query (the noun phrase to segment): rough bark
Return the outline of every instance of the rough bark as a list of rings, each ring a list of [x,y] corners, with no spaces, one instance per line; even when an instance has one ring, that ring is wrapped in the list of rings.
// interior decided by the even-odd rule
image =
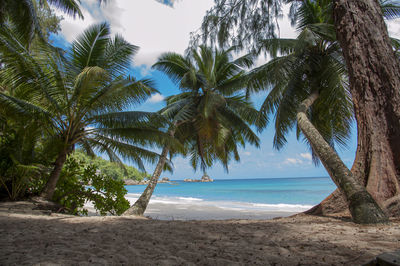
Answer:
[[[144,191],[139,198],[128,210],[123,213],[123,215],[135,215],[142,216],[144,213],[149,203],[151,197],[154,191],[157,184],[159,178],[163,170],[167,157],[169,150],[168,146],[165,146],[163,149],[158,162],[149,183]]]
[[[350,89],[354,105],[358,134],[358,142],[356,156],[352,169],[353,175],[364,184],[369,192],[378,203],[392,216],[400,216],[400,65],[392,49],[386,26],[382,17],[380,6],[378,0],[333,0],[335,26],[338,39],[342,48],[348,69],[350,81]],[[314,213],[341,212],[340,204],[343,199],[337,196],[330,196],[314,209]],[[330,206],[339,206],[331,210]]]
[[[58,181],[61,173],[62,168],[66,160],[68,153],[67,149],[63,149],[59,154],[55,162],[54,167],[44,188],[40,195],[43,198],[50,201],[52,200],[56,187]]]
[[[357,181],[349,169],[345,165],[334,150],[332,148],[324,139],[308,118],[306,113],[309,108],[319,96],[319,92],[313,92],[307,99],[302,102],[298,109],[297,118],[298,125],[311,144],[314,150],[327,171],[337,186],[344,195],[348,203],[348,206],[354,222],[364,224],[369,224],[384,223],[388,221],[386,215],[368,192],[364,186]]]

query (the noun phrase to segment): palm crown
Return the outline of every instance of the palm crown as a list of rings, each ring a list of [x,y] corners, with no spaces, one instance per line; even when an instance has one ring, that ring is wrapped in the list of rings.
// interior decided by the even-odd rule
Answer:
[[[301,12],[297,12],[298,29],[300,33],[296,39],[270,39],[262,42],[262,48],[274,57],[266,64],[252,71],[251,89],[267,88],[271,89],[260,110],[267,114],[275,114],[275,126],[274,147],[280,149],[286,142],[286,134],[297,125],[296,115],[301,102],[314,92],[318,92],[320,96],[318,98],[308,111],[309,119],[327,142],[333,147],[337,144],[341,146],[345,145],[350,135],[353,112],[351,97],[348,90],[348,84],[346,70],[339,46],[335,40],[335,33],[332,25],[328,23],[330,18],[320,7],[320,1],[303,1],[301,8]],[[303,135],[297,126],[297,138]],[[314,163],[318,162],[317,157],[313,151]]]
[[[222,51],[203,46],[198,49],[192,49],[188,55],[184,56],[174,53],[163,54],[153,68],[163,71],[176,83],[183,92],[167,98],[167,106],[160,112],[173,121],[177,127],[175,137],[185,142],[192,164],[195,169],[199,166],[203,169],[212,165],[213,161],[219,160],[227,170],[228,164],[231,159],[240,160],[237,145],[244,146],[246,142],[258,146],[260,141],[249,125],[257,123],[261,125],[262,119],[257,120],[258,113],[244,95],[244,89],[246,85],[245,72],[242,66],[250,66],[253,58],[246,56],[233,60],[229,54],[232,50]]]

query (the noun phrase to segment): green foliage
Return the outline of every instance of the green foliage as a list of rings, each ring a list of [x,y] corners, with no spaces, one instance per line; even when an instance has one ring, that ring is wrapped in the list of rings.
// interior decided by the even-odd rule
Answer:
[[[53,10],[47,5],[40,5],[37,0],[33,2],[34,4],[37,15],[38,22],[41,30],[42,34],[46,41],[49,41],[49,37],[51,33],[56,34],[61,30],[60,21],[61,23],[62,18],[61,16],[57,16]]]
[[[247,47],[256,48],[259,40],[275,37],[279,27],[277,24],[278,19],[282,17],[282,4],[291,0],[215,0],[215,5],[207,12],[202,24],[201,33],[193,35],[191,39],[192,44],[195,45],[201,42],[206,43],[211,42],[212,44],[217,43],[222,47],[229,47],[234,46],[242,48],[245,46]]]
[[[13,200],[18,199],[16,198],[25,192],[21,190],[23,190],[25,181],[23,177],[18,175],[18,169],[17,165],[15,161],[12,157],[13,150],[13,146],[15,143],[15,136],[12,134],[9,134],[0,136],[0,195],[6,195]]]
[[[110,214],[115,215],[119,215],[129,208],[129,202],[123,197],[127,192],[122,181],[120,180],[115,180],[111,177],[103,174],[98,174],[98,168],[94,165],[85,163],[76,159],[71,155],[67,160],[62,171],[58,185],[53,199],[63,205],[69,213],[76,214],[87,215],[89,210],[82,208],[87,201],[93,202],[95,209],[102,215]]]
[[[205,15],[200,31],[191,35],[191,44],[193,47],[203,43],[217,43],[222,47],[228,47],[235,46],[239,49],[244,49],[256,51],[258,50],[262,41],[266,39],[277,38],[280,32],[279,21],[284,16],[283,9],[285,4],[290,4],[289,16],[293,26],[300,27],[314,23],[321,23],[312,16],[317,12],[323,15],[325,21],[331,24],[333,23],[332,14],[332,0],[227,0],[214,0],[215,4]],[[400,8],[399,1],[391,0],[380,0],[383,16],[387,19],[394,19],[400,17]]]
[[[37,155],[42,151],[35,149],[35,145],[30,145],[34,142],[31,138],[35,135],[34,130],[28,127],[21,127],[17,124],[12,124],[13,128],[4,123],[0,132],[0,198],[7,197],[12,200],[16,200],[27,196],[36,192],[36,188],[41,185],[43,179],[42,178],[46,173],[46,166],[45,168]]]
[[[80,0],[0,0],[0,26],[2,27],[7,24],[16,29],[16,34],[24,39],[24,44],[29,44],[36,34],[43,38],[43,26],[45,29],[44,33],[47,34],[47,30],[51,31],[56,29],[51,25],[59,19],[50,11],[49,4],[69,15],[83,17],[78,4]],[[47,9],[47,14],[43,13]]]
[[[271,90],[270,91],[260,110],[270,116],[274,115],[275,123],[274,147],[280,149],[287,143],[286,136],[292,129],[296,128],[298,139],[303,136],[297,125],[297,109],[302,101],[309,97],[314,92],[319,92],[319,97],[307,112],[310,120],[322,136],[332,147],[339,146],[345,146],[350,136],[353,117],[353,108],[350,94],[348,90],[348,81],[346,69],[339,45],[336,41],[335,32],[331,22],[331,17],[326,14],[326,10],[329,9],[329,1],[323,0],[305,1],[298,8],[295,19],[297,27],[301,34],[295,39],[267,39],[260,42],[260,50],[270,54],[274,58],[267,63],[251,71],[249,89],[255,91],[260,88]],[[309,145],[315,163],[319,163],[318,158],[311,145]],[[303,138],[305,142],[309,141]]]
[[[91,157],[87,155],[81,150],[76,150],[71,156],[75,159],[84,163],[93,165],[100,170],[100,173],[112,178],[114,180],[118,180],[131,179],[140,181],[145,178],[149,178],[151,176],[148,174],[140,171],[134,167],[119,163],[109,161],[102,158],[98,156]]]
[[[137,47],[128,43],[120,36],[110,37],[110,26],[103,23],[90,27],[72,43],[72,49],[66,57],[45,49],[34,55],[30,53],[20,45],[18,39],[13,38],[13,32],[9,29],[3,27],[0,37],[0,51],[5,55],[4,63],[7,67],[0,74],[0,78],[5,86],[12,88],[13,94],[8,91],[0,93],[0,104],[8,114],[14,114],[18,117],[25,116],[33,121],[37,121],[44,131],[52,137],[56,137],[64,143],[62,148],[67,149],[77,142],[87,154],[94,154],[94,150],[108,155],[111,161],[120,162],[119,156],[136,163],[140,169],[144,169],[144,161],[155,162],[159,155],[143,147],[159,143],[161,145],[170,140],[169,136],[157,129],[163,124],[157,114],[146,112],[128,111],[122,112],[126,107],[141,103],[156,91],[151,80],[136,80],[132,77],[123,75],[129,66],[129,59],[137,52]]]
[[[0,71],[0,81],[5,91],[0,91],[0,118],[4,117],[16,121],[23,119],[29,124],[41,129],[42,137],[46,139],[47,146],[55,149],[57,154],[70,153],[77,144],[88,154],[103,153],[108,155],[110,161],[121,163],[120,157],[137,164],[140,169],[144,171],[144,161],[153,162],[160,156],[147,148],[153,146],[162,146],[168,143],[173,145],[177,142],[160,129],[167,123],[160,115],[148,112],[123,111],[128,107],[140,104],[156,91],[151,80],[136,80],[126,74],[131,58],[139,48],[127,42],[120,36],[110,37],[110,26],[104,22],[90,27],[73,42],[71,49],[66,56],[46,47],[40,47],[39,51],[32,53],[24,47],[11,28],[4,27],[0,29],[0,51],[4,56],[3,61],[5,68]],[[50,178],[58,180],[58,172],[54,172]],[[46,187],[52,194],[53,188]]]
[[[311,121],[328,143],[332,146],[344,146],[349,139],[353,114],[353,109],[350,95],[348,91],[348,81],[346,69],[340,48],[337,42],[333,24],[331,0],[306,0],[302,1],[288,0],[216,0],[215,5],[206,15],[203,22],[201,35],[193,36],[192,42],[206,41],[217,42],[222,46],[236,45],[237,49],[249,49],[257,56],[262,53],[271,55],[273,59],[264,65],[252,70],[249,77],[248,93],[264,90],[271,90],[260,111],[269,116],[274,115],[275,123],[274,147],[279,149],[286,144],[286,134],[296,127],[298,138],[302,136],[301,131],[296,126],[296,114],[298,105],[314,91],[318,91],[320,96],[307,113]],[[293,25],[299,31],[299,36],[295,39],[277,39],[278,27],[278,19],[282,14],[282,5],[286,3],[290,5],[290,17]],[[388,19],[400,17],[400,7],[397,1],[380,1],[384,17]],[[314,163],[319,161],[313,152]]]

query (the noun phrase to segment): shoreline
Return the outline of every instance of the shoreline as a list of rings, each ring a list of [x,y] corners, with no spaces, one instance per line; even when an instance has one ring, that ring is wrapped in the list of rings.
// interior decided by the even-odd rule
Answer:
[[[194,220],[200,221],[201,220],[229,220],[233,219],[248,220],[267,220],[279,217],[287,217],[298,213],[296,212],[288,212],[266,211],[249,211],[229,209],[222,208],[215,206],[204,206],[188,205],[176,204],[154,203],[150,204],[144,215],[153,219],[162,220],[181,220],[185,221]]]
[[[392,219],[391,224],[372,226],[354,224],[346,217],[322,217],[300,214],[289,217],[270,220],[236,220],[166,221],[149,219],[138,217],[117,217],[113,216],[101,217],[78,217],[69,215],[55,214],[40,210],[31,202],[1,202],[0,207],[0,260],[3,265],[46,265],[50,264],[65,265],[88,265],[92,264],[113,265],[275,265],[359,265],[367,263],[381,253],[390,252],[399,248],[400,230],[400,219]]]
[[[162,197],[153,195],[143,216],[154,219],[163,220],[180,220],[184,221],[193,220],[219,220],[238,219],[261,220],[271,219],[279,217],[286,217],[303,212],[311,208],[311,205],[287,204],[263,204],[243,202],[227,201],[210,201],[197,198],[187,197]],[[127,193],[126,197],[132,206],[141,194]],[[91,216],[98,215],[93,207],[92,203],[86,203],[84,207],[88,210]]]
[[[320,202],[334,190],[334,186],[331,182],[329,178],[305,178],[283,179],[240,179],[218,180],[208,183],[193,183],[180,181],[173,185],[169,184],[158,184],[152,197],[147,215],[154,218],[158,218],[167,216],[163,209],[171,209],[170,219],[190,220],[195,219],[227,219],[231,218],[240,219],[269,219],[281,216],[288,216],[292,214],[307,211]],[[146,186],[126,186],[128,193],[125,197],[129,200],[132,205],[141,194]],[[154,203],[164,204],[155,206],[156,212],[151,210]],[[190,209],[196,209],[197,212],[192,214]],[[218,217],[218,212],[220,212],[222,217]],[[210,212],[216,213],[209,216]],[[197,214],[202,211],[202,215]],[[182,211],[186,209],[190,211]]]
[[[172,221],[176,220],[185,221],[218,220],[229,220],[233,219],[246,220],[267,220],[282,217],[289,217],[300,212],[290,212],[268,211],[249,211],[229,209],[222,208],[215,206],[211,206],[207,205],[203,206],[182,204],[158,203],[150,203],[143,216],[146,217],[157,220],[166,220]],[[99,216],[91,205],[88,204],[84,206],[89,212],[89,216]]]

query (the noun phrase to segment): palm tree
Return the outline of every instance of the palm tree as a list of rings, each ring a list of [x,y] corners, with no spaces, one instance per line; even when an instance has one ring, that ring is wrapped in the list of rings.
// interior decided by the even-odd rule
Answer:
[[[41,194],[45,198],[51,200],[67,155],[73,151],[76,145],[80,146],[89,154],[94,155],[94,150],[108,154],[111,161],[119,161],[119,155],[134,162],[143,170],[143,160],[154,162],[159,155],[142,147],[156,144],[163,145],[168,141],[168,136],[156,128],[163,125],[163,121],[154,113],[123,111],[143,101],[156,91],[152,86],[151,80],[137,80],[125,74],[130,64],[130,60],[138,48],[128,43],[120,36],[110,37],[110,27],[104,23],[90,27],[72,43],[71,51],[65,56],[48,52],[44,50],[31,55],[18,41],[10,31],[4,28],[0,35],[0,49],[4,55],[6,67],[1,74],[1,81],[8,86],[8,90],[0,93],[0,105],[9,114],[31,117],[37,125],[41,126],[50,146],[57,151],[56,159],[48,180]]]
[[[354,221],[358,223],[366,223],[387,222],[387,217],[364,187],[353,175],[338,156],[334,149],[335,144],[344,145],[349,137],[351,124],[353,117],[353,108],[348,87],[347,73],[339,46],[336,41],[334,29],[330,19],[320,6],[328,1],[322,0],[320,1],[304,1],[298,13],[299,15],[297,26],[301,32],[296,39],[273,39],[264,41],[263,48],[271,53],[275,58],[268,63],[254,70],[252,75],[255,80],[254,85],[264,87],[271,85],[273,86],[261,109],[268,114],[275,114],[275,129],[274,146],[279,149],[287,142],[285,136],[296,124],[298,137],[303,133],[311,148],[315,162],[319,158],[333,180],[346,197]],[[283,55],[276,57],[278,51]]]
[[[370,193],[391,215],[397,215],[400,204],[399,196],[400,180],[400,175],[397,167],[400,163],[400,151],[398,143],[400,142],[399,123],[400,93],[398,89],[400,85],[400,65],[398,58],[394,57],[384,18],[392,18],[400,16],[398,1],[390,0],[278,0],[274,1],[254,0],[215,0],[215,5],[207,13],[203,20],[201,32],[193,35],[191,43],[195,44],[200,41],[207,42],[217,42],[221,45],[228,46],[234,44],[239,45],[244,49],[252,49],[257,47],[259,41],[276,36],[278,19],[282,14],[282,3],[292,4],[289,15],[296,17],[302,17],[300,8],[306,2],[323,3],[319,7],[332,17],[337,39],[341,47],[348,70],[350,89],[354,106],[357,125],[358,142],[355,160],[353,164],[352,170],[357,179],[367,186]],[[335,209],[336,200],[330,202]],[[371,95],[380,95],[375,97],[371,101]],[[382,3],[387,7],[382,9]],[[388,14],[382,13],[389,10]],[[329,5],[327,9],[325,4]]]
[[[200,46],[198,50],[194,48],[186,57],[175,53],[164,53],[152,67],[167,74],[181,89],[182,93],[167,98],[167,106],[159,112],[171,121],[171,126],[168,133],[183,143],[185,148],[185,154],[189,154],[191,163],[194,169],[200,168],[204,171],[216,161],[220,161],[227,171],[230,159],[239,160],[238,145],[245,146],[246,142],[259,147],[259,139],[249,126],[253,124],[260,126],[265,125],[265,120],[261,119],[256,110],[243,94],[245,83],[245,72],[242,67],[251,65],[252,61],[248,55],[235,60],[230,57],[231,50],[222,51],[204,46]],[[171,146],[165,146],[160,159],[149,183],[142,195],[125,214],[143,215],[161,173]]]

